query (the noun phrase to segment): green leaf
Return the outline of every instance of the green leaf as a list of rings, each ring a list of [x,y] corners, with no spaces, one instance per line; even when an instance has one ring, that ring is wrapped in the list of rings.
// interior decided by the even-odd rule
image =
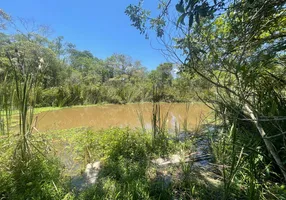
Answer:
[[[180,3],[176,4],[176,10],[181,13],[184,13],[185,11],[183,4],[183,0],[181,0]]]
[[[34,183],[30,182],[25,185],[29,186],[32,186],[33,184]]]
[[[181,24],[185,25],[185,24],[184,20],[187,14],[188,13],[183,13],[185,14],[182,14],[179,18],[177,22],[177,26],[176,24],[177,27],[181,22]]]
[[[189,17],[189,27],[191,27],[193,23],[193,19],[194,17],[192,12],[190,12]]]
[[[200,24],[199,14],[198,11],[195,15],[195,19],[198,25],[199,24]]]
[[[188,1],[188,3],[186,7],[186,11],[188,11],[189,7],[190,8],[192,1],[190,1],[192,0]]]

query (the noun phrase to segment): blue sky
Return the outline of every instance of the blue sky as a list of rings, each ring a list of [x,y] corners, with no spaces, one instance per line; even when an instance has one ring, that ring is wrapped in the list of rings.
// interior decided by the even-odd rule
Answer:
[[[8,0],[1,2],[2,9],[13,17],[21,17],[27,19],[34,19],[36,23],[50,26],[53,31],[52,37],[59,36],[64,36],[65,40],[74,44],[81,50],[89,50],[96,56],[103,59],[115,53],[121,53],[129,55],[135,59],[141,61],[146,68],[153,69],[166,60],[160,51],[156,50],[151,47],[150,42],[156,47],[156,39],[146,40],[143,35],[140,35],[138,30],[132,27],[129,19],[124,12],[126,7],[130,4],[139,2],[136,0],[62,0],[16,0],[10,1]],[[157,6],[157,1],[153,0],[145,0],[144,6],[151,10],[155,11]]]

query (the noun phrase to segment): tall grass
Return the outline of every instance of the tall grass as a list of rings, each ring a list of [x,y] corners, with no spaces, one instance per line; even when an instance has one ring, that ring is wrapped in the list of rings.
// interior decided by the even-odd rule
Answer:
[[[186,103],[185,104],[185,112],[186,110],[185,115],[183,122],[183,130],[186,132],[188,132],[188,127],[189,129],[188,124],[188,119],[190,107],[190,103],[188,102]]]
[[[170,106],[166,113],[162,113],[162,107],[159,102],[153,102],[152,105],[152,116],[151,120],[152,128],[153,137],[155,138],[159,135],[161,134],[164,135],[167,131],[167,125],[169,113]]]
[[[143,133],[146,133],[145,120],[144,119],[142,107],[141,108],[140,104],[138,104],[138,109],[136,110],[137,116],[139,120],[141,127]]]
[[[151,122],[153,137],[155,138],[159,135],[164,135],[167,131],[167,123],[169,114],[170,106],[168,110],[165,114],[161,112],[160,98],[161,96],[158,91],[158,86],[157,88],[154,84],[153,88],[152,97],[152,113]]]
[[[286,192],[283,184],[279,183],[279,175],[274,170],[274,164],[269,162],[270,156],[264,153],[263,142],[259,140],[259,136],[255,131],[255,127],[251,126],[251,122],[242,122],[238,120],[239,118],[236,112],[236,116],[231,116],[233,120],[229,120],[230,115],[228,119],[224,120],[226,124],[220,128],[212,139],[212,149],[217,163],[223,178],[223,199],[236,199],[241,198],[254,200],[263,199],[286,199]],[[248,128],[246,129],[242,128],[242,125]]]

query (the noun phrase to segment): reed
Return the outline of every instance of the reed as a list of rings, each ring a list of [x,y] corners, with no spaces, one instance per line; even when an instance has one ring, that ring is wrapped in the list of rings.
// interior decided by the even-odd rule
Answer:
[[[11,90],[15,90],[15,104],[18,109],[19,113],[19,127],[20,139],[17,145],[15,155],[19,149],[20,154],[23,161],[28,161],[30,156],[31,151],[29,143],[29,139],[31,135],[33,129],[32,125],[33,121],[34,107],[36,96],[35,90],[37,86],[38,80],[40,76],[40,69],[44,66],[43,59],[38,57],[37,52],[33,51],[33,56],[35,60],[31,61],[25,57],[25,53],[20,51],[16,49],[15,51],[7,51],[6,54],[12,69],[12,77],[14,84],[14,88]],[[12,104],[7,105],[11,110]]]
[[[151,120],[153,137],[155,138],[159,135],[164,135],[167,131],[167,124],[169,113],[171,106],[168,109],[166,113],[162,113],[162,107],[160,104],[160,96],[158,92],[158,88],[155,86],[153,86],[153,90],[152,113]]]
[[[145,120],[144,119],[142,107],[141,108],[140,104],[138,104],[138,109],[136,110],[137,116],[139,120],[141,127],[142,132],[145,133],[146,133]]]
[[[183,128],[184,132],[188,132],[189,129],[188,124],[188,118],[190,107],[190,103],[189,102],[185,103],[185,112],[186,110],[185,115],[183,122]]]

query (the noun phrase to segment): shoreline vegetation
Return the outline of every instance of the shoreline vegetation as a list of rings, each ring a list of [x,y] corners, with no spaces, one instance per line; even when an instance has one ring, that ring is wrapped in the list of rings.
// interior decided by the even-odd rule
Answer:
[[[84,127],[71,129],[42,132],[33,132],[33,137],[39,142],[39,146],[32,147],[36,156],[35,160],[31,160],[28,166],[20,166],[22,170],[26,168],[25,184],[18,186],[21,192],[13,193],[13,188],[16,180],[9,180],[9,175],[4,173],[1,177],[2,185],[9,193],[1,193],[7,198],[16,199],[29,198],[32,193],[26,191],[37,189],[37,196],[32,194],[34,198],[43,199],[122,199],[126,198],[145,199],[171,199],[175,198],[182,199],[194,198],[203,199],[224,198],[224,184],[223,165],[219,164],[226,152],[222,152],[222,148],[226,148],[219,139],[222,128],[213,124],[201,124],[193,130],[184,130],[171,134],[166,131],[165,127],[159,125],[157,120],[156,129],[146,130],[139,127],[135,129],[114,127],[95,131]],[[10,145],[3,141],[2,150],[8,158],[13,154],[13,145],[17,140],[10,138]],[[233,186],[232,190],[236,191],[231,198],[237,199],[242,194],[240,189]],[[166,112],[161,114],[160,124],[164,124]],[[282,186],[272,186],[278,193],[280,189],[283,198]],[[19,166],[15,167],[11,172],[15,174]],[[1,168],[8,165],[1,162]],[[36,171],[40,165],[41,171]],[[38,180],[34,178],[40,176]],[[23,184],[21,179],[19,184]],[[186,113],[188,109],[186,104]],[[47,111],[46,107],[43,111]]]
[[[141,102],[132,102],[124,104],[114,104],[105,102],[96,104],[77,105],[76,105],[61,107],[36,107],[34,110],[35,114],[38,114],[42,112],[58,110],[72,108],[92,107],[99,106],[117,105],[137,105],[152,104],[152,101],[145,101]],[[206,105],[202,102],[198,101],[193,101],[191,102],[161,102],[159,103],[170,104],[182,104],[186,103],[195,104],[201,104]]]
[[[151,31],[160,40],[170,37],[172,45],[167,42],[163,43],[171,58],[177,58],[177,63],[165,62],[149,72],[141,62],[123,54],[114,54],[105,59],[99,59],[88,50],[80,50],[73,44],[65,41],[64,37],[46,38],[43,29],[29,31],[24,21],[14,19],[0,8],[0,200],[7,200],[91,200],[111,199],[144,200],[183,200],[192,199],[205,200],[212,199],[233,200],[237,199],[248,200],[286,200],[286,106],[285,3],[281,1],[263,0],[217,0],[213,1],[197,0],[178,0],[175,5],[168,1],[158,1],[158,13],[152,13],[144,8],[143,1],[139,0],[137,4],[130,4],[124,12],[130,19],[132,25],[148,38]],[[136,102],[149,102],[150,108],[149,116],[144,115],[142,107],[138,106],[134,118],[139,121],[137,127],[113,127],[96,130],[85,127],[44,131],[37,130],[37,120],[35,116],[44,112],[96,107],[100,108],[122,104],[126,107]],[[172,114],[170,107],[164,110],[162,102],[184,102],[184,117],[173,123],[170,132],[168,121]],[[193,127],[190,119],[195,115],[191,104],[208,106],[213,113],[206,118],[200,117]],[[175,11],[177,18],[174,22],[169,14]],[[169,24],[176,34],[168,32]],[[70,115],[63,119],[67,121],[75,116]],[[147,129],[146,122],[151,125]],[[103,120],[111,120],[107,117]]]

